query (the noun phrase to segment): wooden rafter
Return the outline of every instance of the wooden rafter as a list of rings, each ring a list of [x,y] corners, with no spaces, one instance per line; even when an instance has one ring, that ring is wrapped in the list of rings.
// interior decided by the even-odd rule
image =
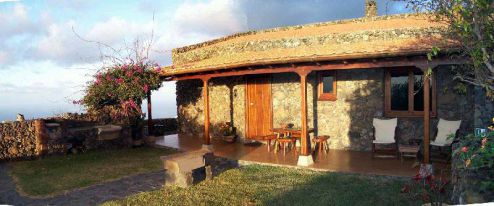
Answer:
[[[388,67],[393,67],[414,66],[418,65],[435,67],[437,65],[456,64],[460,64],[462,61],[445,58],[439,58],[429,62],[425,56],[417,56],[415,57],[383,58],[381,59],[364,59],[340,61],[320,62],[311,62],[295,63],[272,65],[264,65],[244,67],[232,69],[215,70],[214,72],[200,72],[164,77],[166,81],[197,79],[222,77],[247,75],[258,74],[279,73],[296,72],[299,70],[308,70],[312,71],[329,70],[358,69],[368,69]]]

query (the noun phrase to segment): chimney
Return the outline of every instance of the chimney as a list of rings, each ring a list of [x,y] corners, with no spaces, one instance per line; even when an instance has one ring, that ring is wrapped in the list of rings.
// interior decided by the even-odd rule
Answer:
[[[365,0],[365,17],[373,17],[377,16],[377,4],[376,0]]]

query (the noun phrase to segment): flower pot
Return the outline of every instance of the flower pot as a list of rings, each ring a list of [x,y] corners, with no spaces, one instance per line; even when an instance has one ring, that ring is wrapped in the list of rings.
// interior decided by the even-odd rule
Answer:
[[[223,136],[223,140],[226,142],[230,143],[234,143],[235,141],[235,139],[236,135],[229,135],[227,136]]]

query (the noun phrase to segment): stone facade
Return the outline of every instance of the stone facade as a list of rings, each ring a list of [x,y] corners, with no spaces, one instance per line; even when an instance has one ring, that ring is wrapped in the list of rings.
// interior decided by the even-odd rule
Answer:
[[[330,135],[329,145],[331,149],[370,150],[373,136],[372,118],[384,118],[384,69],[355,69],[353,70],[340,70],[336,72],[337,86],[337,101],[318,101],[317,96],[315,71],[309,75],[307,88],[308,120],[309,127],[316,129],[312,135]],[[432,138],[439,118],[450,120],[462,120],[460,135],[473,132],[474,127],[488,121],[494,112],[493,104],[487,100],[474,87],[468,87],[466,94],[460,94],[454,91],[456,84],[447,67],[436,68],[437,98],[437,117],[431,120],[431,134]],[[210,110],[213,135],[217,132],[216,124],[227,121],[233,121],[241,138],[245,137],[245,81],[240,77],[229,77],[225,78],[212,79],[210,89]],[[301,118],[300,99],[300,85],[298,75],[293,73],[284,73],[280,74],[272,74],[272,97],[273,127],[279,127],[283,124],[292,123],[296,127],[300,127]],[[177,81],[178,124],[180,132],[195,135],[202,135],[204,118],[202,112],[203,107],[202,90],[202,81]],[[398,125],[397,138],[399,143],[407,143],[410,138],[423,139],[423,119],[419,117],[411,117],[409,118],[398,118]],[[475,100],[475,104],[471,101]]]
[[[239,77],[230,77],[226,78],[219,78],[211,80],[209,88],[210,104],[210,117],[212,138],[218,137],[219,129],[218,125],[224,122],[232,122],[240,138],[245,138],[245,86],[243,78]],[[202,137],[203,133],[204,123],[203,106],[204,100],[202,96],[202,81],[198,80],[190,80],[186,81],[177,81],[177,96],[178,132],[180,133],[198,136]]]

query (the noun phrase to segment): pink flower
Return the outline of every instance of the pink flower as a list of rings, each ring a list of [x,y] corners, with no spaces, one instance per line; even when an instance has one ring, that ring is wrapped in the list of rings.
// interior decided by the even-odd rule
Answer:
[[[106,78],[107,81],[111,81],[112,79],[110,75],[107,75]]]
[[[129,102],[130,106],[136,109],[137,109],[137,106],[135,102],[131,99],[130,101],[129,99]]]
[[[119,84],[121,84],[125,81],[121,78],[119,78],[115,81]]]
[[[161,72],[161,68],[160,67],[156,67],[155,70],[156,73],[160,73]]]
[[[149,91],[149,87],[146,83],[143,88],[144,92],[148,93],[147,92]]]
[[[466,151],[467,153],[469,148],[468,147],[463,147],[462,150],[462,152],[466,153]]]
[[[132,70],[128,70],[126,73],[127,76],[130,77],[133,75],[133,71]]]
[[[481,144],[482,142],[482,146],[485,146],[487,143],[488,139],[487,138],[483,138]]]

